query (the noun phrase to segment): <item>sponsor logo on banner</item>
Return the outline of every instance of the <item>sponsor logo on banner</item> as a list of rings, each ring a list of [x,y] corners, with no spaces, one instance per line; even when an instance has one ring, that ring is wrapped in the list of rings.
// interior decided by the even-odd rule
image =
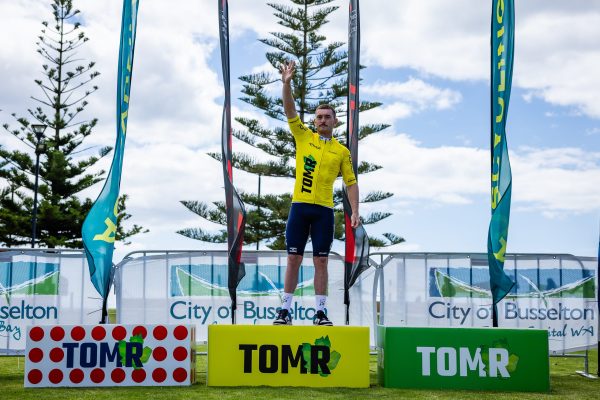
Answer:
[[[190,264],[178,265],[170,265],[170,300],[169,311],[171,319],[178,321],[187,320],[203,325],[218,323],[229,323],[231,316],[230,300],[227,283],[228,269],[227,265]],[[238,303],[237,314],[238,321],[255,324],[270,323],[275,319],[280,308],[284,282],[284,275],[278,266],[257,266],[246,265],[246,274],[237,288]],[[301,267],[299,273],[299,283],[294,294],[295,300],[291,307],[291,315],[296,323],[312,323],[316,310],[313,303],[314,289],[314,268]],[[305,305],[305,297],[309,297],[309,305]]]
[[[169,310],[171,318],[178,320],[189,320],[197,322],[203,325],[221,322],[228,322],[231,317],[231,309],[228,301],[221,301],[222,305],[212,304],[199,304],[194,301],[180,300],[171,302]],[[238,306],[238,316],[245,320],[257,323],[275,319],[280,308],[280,302],[278,297],[275,305],[268,306],[262,305],[258,305],[255,301],[249,300],[237,301],[242,306]],[[290,312],[294,321],[300,322],[307,321],[312,322],[316,313],[314,306],[306,307],[295,301],[292,304]]]
[[[208,386],[233,386],[244,385],[255,386],[266,385],[270,386],[369,387],[369,332],[367,327],[308,327],[304,326],[284,327],[275,326],[211,325],[209,329],[209,361]]]
[[[36,326],[28,328],[25,373],[25,387],[74,386],[122,386],[189,385],[195,381],[195,330],[192,326],[150,325],[79,325],[75,326]]]

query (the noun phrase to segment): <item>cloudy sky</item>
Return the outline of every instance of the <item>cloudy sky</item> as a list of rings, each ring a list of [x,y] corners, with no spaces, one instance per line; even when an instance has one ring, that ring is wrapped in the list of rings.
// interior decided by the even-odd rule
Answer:
[[[361,2],[361,62],[368,67],[362,73],[361,98],[384,103],[380,108],[361,114],[361,121],[391,124],[390,128],[361,142],[358,158],[383,165],[382,170],[360,177],[361,191],[382,190],[394,192],[393,198],[362,208],[361,213],[390,210],[394,215],[367,230],[376,236],[389,231],[405,237],[406,243],[392,247],[394,251],[485,252],[490,213],[489,186],[489,49],[491,1],[370,0]],[[600,0],[546,1],[516,1],[515,63],[507,132],[513,175],[513,200],[507,252],[532,253],[569,253],[586,256],[597,255],[600,215]],[[134,238],[130,246],[117,245],[116,261],[130,251],[158,249],[203,249],[216,247],[176,235],[176,230],[193,226],[216,231],[218,227],[202,221],[179,203],[180,199],[211,201],[224,199],[221,165],[206,155],[207,151],[220,151],[222,89],[216,0],[140,1],[139,16],[129,124],[121,191],[129,195],[128,211],[134,216],[130,220],[151,230]],[[40,77],[42,58],[34,51],[42,20],[51,18],[48,0],[13,0],[0,2],[0,15],[6,16],[0,28],[0,121],[10,121],[9,112],[23,113],[34,104],[29,96],[39,94],[32,80]],[[114,145],[116,71],[122,2],[118,0],[76,0],[89,41],[80,52],[81,58],[97,61],[99,91],[90,98],[87,117],[98,117],[101,122],[85,146]],[[233,97],[240,96],[240,75],[268,69],[264,55],[266,48],[258,40],[279,29],[271,9],[261,0],[229,0]],[[323,31],[329,40],[347,41],[347,1],[336,1],[340,7]],[[263,193],[292,191],[292,180],[263,179]],[[276,123],[236,100],[232,116],[255,116],[268,126]],[[257,177],[234,171],[235,186],[247,191],[257,190]],[[2,133],[0,144],[13,148],[19,143]],[[102,188],[99,184],[82,194],[95,199]],[[244,145],[236,141],[233,150],[246,151]],[[100,167],[108,169],[110,160],[106,159]],[[339,242],[333,248],[344,251]]]

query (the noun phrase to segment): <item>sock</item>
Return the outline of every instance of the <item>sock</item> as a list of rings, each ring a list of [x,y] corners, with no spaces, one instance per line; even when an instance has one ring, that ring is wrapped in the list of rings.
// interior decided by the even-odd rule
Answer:
[[[327,296],[325,295],[316,295],[316,305],[317,311],[324,311],[326,304]]]
[[[282,304],[281,308],[283,309],[287,309],[289,312],[291,309],[291,305],[293,297],[293,293],[284,293],[282,297]]]

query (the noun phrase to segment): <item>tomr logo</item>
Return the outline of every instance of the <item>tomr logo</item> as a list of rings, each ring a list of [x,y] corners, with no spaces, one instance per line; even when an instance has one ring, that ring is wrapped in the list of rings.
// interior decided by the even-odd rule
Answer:
[[[300,367],[300,374],[306,374],[309,372],[306,366],[306,362],[303,357],[302,346],[300,344],[294,354],[290,345],[281,345],[281,356],[279,356],[279,348],[275,345],[262,345],[259,347],[254,344],[240,344],[238,348],[244,352],[244,373],[252,373],[253,357],[254,351],[258,350],[258,365],[260,373],[277,373],[281,368],[281,373],[288,373],[290,367],[295,368]],[[327,364],[330,360],[330,350],[328,346],[315,345],[310,346],[310,374],[331,374],[330,369]]]
[[[111,348],[108,343],[102,343],[98,344],[94,343],[63,343],[62,347],[66,349],[66,368],[73,368],[76,350],[78,350],[79,360],[79,366],[86,368],[90,368],[98,366],[102,368],[106,367],[107,363],[116,363],[116,367],[122,367],[122,360],[119,354],[119,348],[117,342]],[[139,368],[144,366],[141,360],[143,353],[143,344],[136,342],[123,342],[125,345],[125,352],[124,357],[125,367],[135,367]]]
[[[509,353],[507,349],[501,348],[488,348],[488,361],[487,370],[482,358],[481,348],[477,348],[472,356],[469,348],[461,347],[458,350],[458,358],[456,348],[446,347],[417,347],[416,351],[422,355],[422,376],[431,376],[431,358],[432,354],[436,354],[436,371],[438,376],[456,376],[458,374],[463,377],[467,376],[468,371],[478,371],[479,377],[495,377],[510,378],[510,375],[507,369],[509,365]]]
[[[302,184],[301,192],[311,193],[311,189],[313,185],[313,174],[317,163],[313,156],[309,155],[308,157],[304,157],[304,168]]]

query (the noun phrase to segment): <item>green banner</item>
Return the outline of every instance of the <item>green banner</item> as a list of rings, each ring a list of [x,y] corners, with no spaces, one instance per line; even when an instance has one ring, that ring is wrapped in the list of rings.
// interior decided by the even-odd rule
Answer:
[[[489,390],[542,392],[549,391],[548,333],[544,330],[528,329],[448,328],[407,328],[378,326],[378,377],[380,386],[400,388]]]

